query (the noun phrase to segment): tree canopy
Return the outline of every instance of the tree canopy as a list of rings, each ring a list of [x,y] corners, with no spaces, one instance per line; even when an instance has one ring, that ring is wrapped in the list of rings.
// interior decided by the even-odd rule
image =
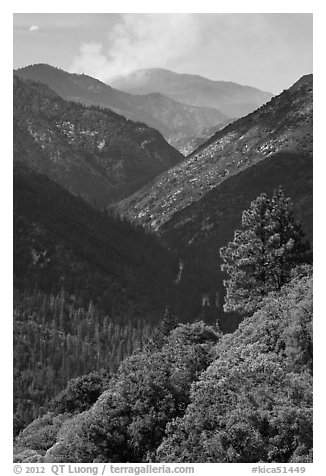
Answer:
[[[50,404],[47,412],[35,420],[16,437],[15,444],[15,462],[133,462],[285,462],[312,462],[312,266],[304,263],[310,260],[310,249],[304,241],[300,225],[295,221],[289,200],[279,188],[270,200],[264,195],[259,196],[243,214],[242,229],[236,232],[234,241],[221,251],[231,282],[227,303],[246,312],[253,311],[232,334],[221,335],[218,325],[210,326],[201,321],[179,325],[168,307],[159,326],[152,332],[142,332],[140,327],[128,333],[134,338],[126,340],[126,357],[121,346],[117,356],[122,361],[117,370],[110,368],[109,374],[100,370],[115,354],[110,345],[123,337],[108,319],[100,315],[92,303],[86,313],[67,305],[63,290],[58,296],[40,300],[42,312],[41,320],[31,319],[33,307],[25,307],[22,300],[18,330],[27,328],[25,347],[19,346],[19,365],[31,349],[36,354],[37,342],[44,342],[37,352],[43,358],[31,360],[28,368],[30,375],[38,360],[44,361],[46,355],[56,357],[53,372],[49,374],[49,382],[54,381],[54,371],[66,379],[71,375],[77,376],[70,362],[80,362],[84,369],[86,362],[99,371],[70,380],[67,386]],[[41,339],[45,330],[49,331],[49,340]],[[49,343],[50,353],[46,354],[42,347]],[[22,372],[26,389],[28,377]],[[32,396],[36,389],[28,387]],[[56,351],[63,355],[61,361]]]
[[[272,291],[280,290],[283,285],[291,280],[291,270],[297,266],[311,261],[310,245],[304,238],[301,224],[297,222],[294,216],[292,203],[290,199],[285,197],[284,190],[280,187],[274,191],[272,198],[268,198],[264,193],[258,196],[251,204],[250,208],[242,213],[242,228],[235,231],[233,241],[229,242],[227,246],[220,249],[220,255],[223,262],[221,266],[222,270],[226,272],[228,276],[224,282],[226,293],[224,308],[225,312],[236,311],[244,314],[254,312],[267,294]]]
[[[312,442],[312,337],[311,333],[312,317],[312,280],[307,266],[305,276],[296,277],[279,292],[271,293],[264,302],[263,306],[252,316],[242,322],[236,332],[225,336],[216,344],[214,360],[193,385],[189,404],[184,415],[171,421],[167,426],[166,435],[156,452],[156,461],[173,463],[182,462],[206,463],[211,462],[311,462]]]

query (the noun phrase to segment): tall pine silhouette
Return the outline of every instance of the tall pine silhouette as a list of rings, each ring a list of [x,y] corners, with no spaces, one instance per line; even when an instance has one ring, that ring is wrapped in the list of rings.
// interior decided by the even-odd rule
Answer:
[[[236,311],[244,314],[253,312],[258,308],[261,301],[269,292],[278,290],[291,278],[291,270],[297,266],[311,261],[310,245],[304,238],[304,234],[300,223],[295,220],[291,199],[285,197],[284,189],[280,187],[275,190],[271,199],[263,193],[253,201],[249,209],[244,211],[242,215],[242,228],[235,231],[233,241],[229,242],[227,246],[220,249],[220,255],[223,261],[221,269],[227,273],[228,277],[224,282],[226,293],[224,308],[225,312]]]

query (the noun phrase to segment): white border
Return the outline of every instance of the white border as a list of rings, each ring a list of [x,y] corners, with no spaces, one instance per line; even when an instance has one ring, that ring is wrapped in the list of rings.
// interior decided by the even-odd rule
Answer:
[[[197,1],[178,2],[174,1],[155,2],[143,1],[119,1],[115,5],[110,2],[94,1],[82,4],[78,1],[73,4],[59,0],[53,3],[37,1],[15,1],[10,5],[1,7],[2,28],[1,33],[1,79],[2,105],[0,117],[2,141],[0,166],[1,170],[1,222],[2,226],[1,241],[1,288],[3,305],[1,311],[1,375],[3,384],[1,393],[2,425],[1,429],[3,458],[8,471],[4,470],[3,474],[12,474],[12,400],[11,395],[12,383],[12,298],[12,122],[12,60],[13,56],[12,33],[12,13],[144,13],[148,12],[165,13],[314,13],[314,178],[314,202],[315,298],[315,322],[314,327],[315,363],[314,393],[315,397],[314,417],[315,429],[314,465],[307,465],[306,474],[319,476],[325,473],[323,466],[324,456],[325,411],[323,359],[322,350],[325,345],[325,314],[322,296],[325,292],[324,277],[326,268],[324,248],[325,198],[324,188],[326,156],[322,140],[324,135],[326,107],[325,98],[326,79],[324,65],[325,48],[326,42],[324,37],[325,23],[325,10],[322,1],[300,1],[276,0],[272,2],[242,1],[215,2]],[[196,466],[196,474],[219,474],[223,475],[234,474],[249,475],[251,465],[206,464]]]

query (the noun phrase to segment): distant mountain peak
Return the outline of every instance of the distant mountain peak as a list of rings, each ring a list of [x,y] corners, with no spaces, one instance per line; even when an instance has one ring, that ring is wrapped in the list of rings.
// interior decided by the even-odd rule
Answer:
[[[63,73],[63,74],[67,73],[63,69],[46,63],[34,63],[36,64],[31,64],[26,66],[15,69],[14,72],[19,75],[23,72],[30,71],[35,71]]]
[[[134,71],[126,75],[117,77],[111,80],[111,84],[113,87],[132,94],[146,94],[158,92],[167,96],[175,100],[185,104],[203,107],[213,107],[223,112],[226,116],[233,117],[240,117],[247,114],[269,100],[272,96],[272,94],[250,86],[245,86],[229,81],[224,81],[212,80],[199,75],[183,73],[178,73],[162,68],[148,68]]]
[[[13,72],[19,76],[26,76],[29,74],[35,74],[33,75],[45,73],[56,75],[59,75],[63,77],[69,76],[72,77],[91,80],[92,82],[96,82],[100,84],[105,87],[110,87],[110,85],[104,83],[98,79],[84,73],[77,73],[69,72],[61,68],[45,63],[37,63],[15,69]]]
[[[117,78],[122,78],[130,76],[146,76],[159,75],[174,78],[172,77],[178,78],[182,77],[186,78],[190,78],[201,81],[209,83],[214,82],[222,84],[235,86],[237,87],[250,88],[260,90],[254,86],[243,84],[238,83],[234,81],[220,79],[216,79],[208,78],[202,75],[193,73],[181,72],[172,71],[172,70],[164,68],[156,68],[146,68],[134,70],[128,74],[124,75],[118,75],[114,80]]]

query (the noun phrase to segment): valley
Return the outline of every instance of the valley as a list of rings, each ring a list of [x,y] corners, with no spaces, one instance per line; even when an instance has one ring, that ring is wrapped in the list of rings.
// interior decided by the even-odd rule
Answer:
[[[13,166],[14,282],[14,462],[23,463],[263,462],[312,462],[312,274],[311,253],[313,238],[313,76],[307,74],[277,96],[252,87],[156,68],[142,69],[120,77],[107,84],[85,74],[73,74],[46,64],[36,64],[14,70],[14,162]],[[230,281],[239,277],[239,306],[224,310],[230,299]],[[222,248],[227,249],[234,274],[225,271]],[[240,310],[244,297],[251,303],[251,310]]]
[[[88,106],[94,105],[109,109],[133,121],[142,122],[158,130],[172,146],[178,147],[180,141],[187,142],[193,137],[197,137],[203,128],[215,126],[227,120],[227,115],[215,108],[207,106],[199,106],[183,103],[155,91],[145,94],[131,94],[124,92],[87,75],[72,74],[45,64],[37,64],[16,70],[15,74],[21,78],[40,82],[45,84],[65,100],[73,101]]]
[[[256,163],[280,152],[298,152],[312,157],[312,75],[303,78],[291,87],[251,114],[234,122],[215,134],[179,164],[159,176],[150,184],[117,205],[117,209],[123,215],[156,231],[178,211],[201,199],[204,195],[230,177],[242,171]]]
[[[144,124],[130,121],[108,109],[103,109],[93,106],[88,107],[77,103],[65,101],[45,85],[28,80],[22,80],[14,74],[14,128],[15,134],[14,159],[24,163],[38,172],[45,174],[74,194],[80,196],[97,207],[102,208],[128,195],[150,181],[158,174],[182,160],[183,156],[166,142],[160,133]]]

